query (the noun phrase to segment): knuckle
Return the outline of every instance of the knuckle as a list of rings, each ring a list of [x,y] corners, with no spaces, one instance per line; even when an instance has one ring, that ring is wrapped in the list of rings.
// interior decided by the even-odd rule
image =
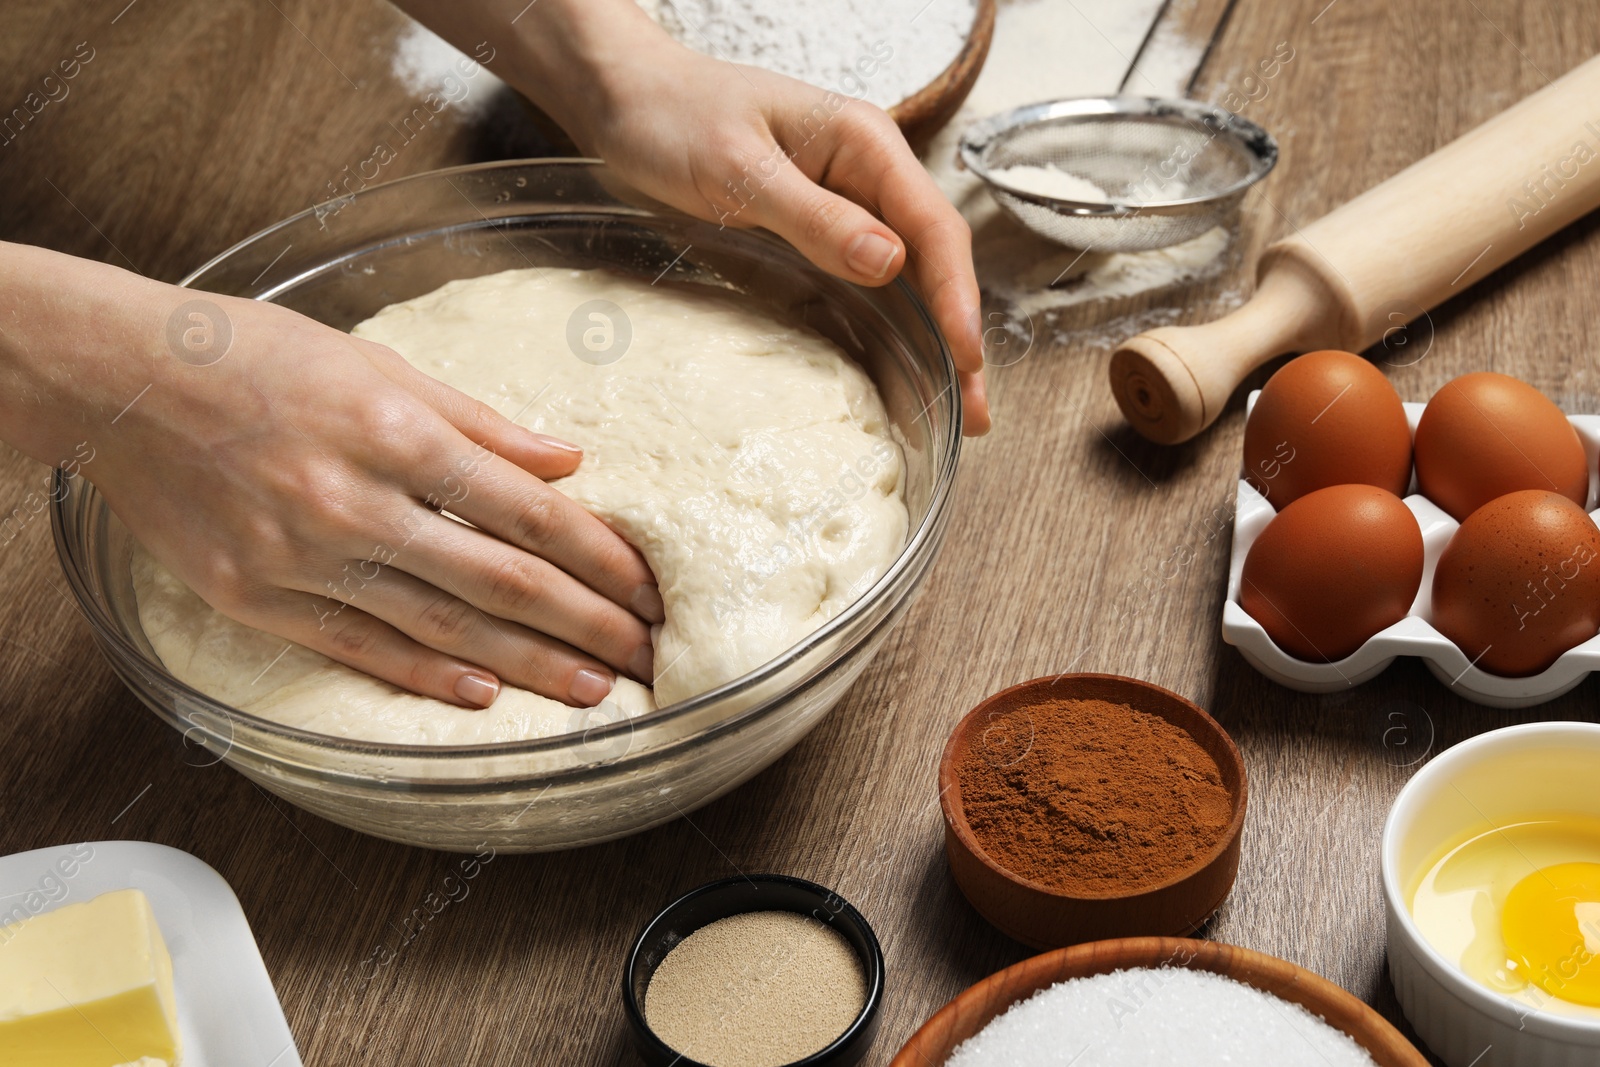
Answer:
[[[957,214],[951,220],[952,235],[961,243],[964,248],[969,248],[972,242],[973,231],[971,225],[966,218]]]
[[[531,496],[520,504],[512,521],[512,532],[516,543],[525,546],[545,546],[553,543],[561,536],[566,524],[558,504],[548,492]]]
[[[476,609],[466,602],[447,594],[442,594],[424,608],[419,617],[419,626],[435,641],[456,642],[468,635],[476,624]]]
[[[365,392],[353,405],[348,415],[351,426],[366,440],[385,442],[402,438],[413,423],[409,409],[410,405],[403,402],[398,390],[393,391],[385,389],[380,396]]]
[[[368,624],[359,617],[335,627],[329,633],[326,639],[329,650],[337,659],[363,661],[374,655],[379,646],[380,635],[376,627]]]
[[[226,614],[235,615],[252,604],[254,599],[255,583],[232,554],[218,552],[212,554],[201,561],[198,568],[201,590],[207,603]]]
[[[843,116],[847,129],[859,136],[869,139],[876,147],[894,147],[897,141],[903,143],[903,137],[893,118],[882,108],[862,100],[852,101],[852,106],[846,108]]]
[[[411,365],[391,347],[379,342],[365,338],[351,336],[345,339],[354,344],[359,351],[371,360],[397,369],[409,367]]]
[[[824,195],[818,197],[803,210],[802,230],[808,242],[819,242],[828,236],[840,219],[844,211],[842,202],[831,196]]]
[[[288,531],[277,517],[263,512],[254,512],[245,516],[245,535],[249,553],[255,560],[267,562],[269,567],[296,557],[295,547]],[[230,559],[228,566],[237,569],[237,565]]]
[[[745,163],[745,153],[742,145],[730,137],[721,137],[713,140],[707,149],[706,157],[708,165],[704,173],[707,180],[722,186],[730,179],[739,174]]]
[[[475,399],[468,398],[463,415],[463,424],[471,430],[471,435],[475,443],[484,440],[494,431],[501,430],[510,422],[488,405]]]
[[[713,157],[712,161],[693,166],[691,176],[695,192],[716,214],[738,212],[743,205],[738,196],[733,176],[738,174],[738,164],[721,158]]]
[[[333,462],[318,457],[306,460],[282,469],[280,491],[292,505],[301,520],[296,526],[312,536],[303,539],[327,541],[329,535],[346,536],[360,531],[355,509],[351,507],[354,495],[350,477]]]
[[[437,692],[440,688],[436,664],[432,657],[423,657],[412,661],[405,669],[399,686],[414,693],[425,694]]]
[[[691,181],[696,194],[724,221],[735,221],[744,210],[763,200],[762,192],[787,162],[783,149],[772,141],[764,120],[754,115],[751,126],[734,125],[708,137],[705,143],[692,152],[689,163]]]
[[[629,640],[630,624],[606,612],[597,615],[583,624],[575,644],[581,648],[605,654],[602,658],[617,654],[638,644],[638,639]]]
[[[365,442],[380,455],[391,456],[406,468],[425,461],[434,452],[427,429],[438,421],[424,417],[425,408],[417,399],[402,389],[383,389],[379,395],[364,394],[347,413],[348,424],[357,436],[356,440]]]
[[[918,231],[914,239],[920,244],[927,244],[954,241],[965,247],[970,246],[972,230],[966,219],[957,212],[952,211],[940,211],[936,217]]]
[[[544,599],[546,591],[538,573],[539,569],[530,557],[514,555],[498,561],[492,565],[487,576],[488,597],[496,609],[524,616],[537,607]]]

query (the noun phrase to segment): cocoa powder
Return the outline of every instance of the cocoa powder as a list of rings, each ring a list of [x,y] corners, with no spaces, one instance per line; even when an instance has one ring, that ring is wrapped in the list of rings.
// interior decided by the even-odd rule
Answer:
[[[1060,891],[1092,895],[1133,891],[1165,882],[1195,866],[1223,838],[1232,819],[1233,803],[1213,758],[1184,730],[1162,717],[1103,700],[1052,700],[997,711],[957,759],[957,776],[965,817],[982,848],[997,864],[1026,879]]]

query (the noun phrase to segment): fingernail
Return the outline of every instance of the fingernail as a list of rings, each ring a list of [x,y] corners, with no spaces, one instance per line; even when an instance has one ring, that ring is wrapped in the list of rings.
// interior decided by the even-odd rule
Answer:
[[[599,672],[587,669],[582,669],[576,672],[570,690],[570,698],[580,706],[587,707],[597,706],[611,693],[615,680]]]
[[[972,380],[973,404],[975,409],[981,409],[983,413],[981,421],[982,431],[974,430],[972,436],[985,436],[993,430],[993,411],[988,403],[986,383],[984,375],[980,373],[973,376]],[[974,415],[974,426],[979,425],[978,417]]]
[[[664,604],[657,585],[650,583],[644,583],[637,588],[630,601],[631,608],[635,614],[649,622],[656,623],[664,621]]]
[[[484,709],[492,705],[496,699],[500,690],[500,683],[492,677],[479,674],[464,674],[458,678],[454,688],[455,696],[465,704],[473,708]]]
[[[640,645],[629,662],[629,671],[636,678],[648,684],[653,683],[653,670],[654,650],[651,644],[647,642]]]
[[[894,243],[875,233],[869,232],[857,237],[847,251],[846,260],[853,270],[875,280],[884,278],[898,255],[898,249]]]
[[[531,435],[542,444],[555,449],[576,454],[580,454],[584,451],[579,445],[552,436],[540,433],[535,433],[530,431]]]

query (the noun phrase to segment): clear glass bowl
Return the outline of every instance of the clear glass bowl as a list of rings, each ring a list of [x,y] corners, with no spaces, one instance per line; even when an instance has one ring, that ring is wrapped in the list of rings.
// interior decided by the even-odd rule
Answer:
[[[959,396],[950,354],[923,305],[903,283],[865,290],[816,270],[788,245],[762,232],[718,228],[667,209],[624,186],[599,163],[560,160],[495,163],[439,171],[372,187],[290,218],[224,252],[183,282],[193,288],[273,301],[345,330],[385,306],[432,290],[449,280],[533,265],[596,267],[729,289],[833,339],[873,376],[905,451],[910,534],[892,567],[856,604],[776,660],[719,688],[636,719],[540,740],[457,747],[390,745],[337,739],[277,724],[216,702],[167,673],[141,629],[130,574],[131,536],[88,482],[58,473],[52,517],[58,553],[73,592],[116,672],[149,708],[207,753],[305,810],[366,833],[419,846],[462,851],[488,844],[503,852],[560,849],[608,840],[666,822],[731,790],[776,760],[817,724],[865,667],[910,604],[941,544],[960,445]]]

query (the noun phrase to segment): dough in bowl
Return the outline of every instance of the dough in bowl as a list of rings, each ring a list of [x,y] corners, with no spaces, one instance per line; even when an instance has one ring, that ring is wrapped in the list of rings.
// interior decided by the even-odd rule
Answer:
[[[829,340],[766,316],[733,296],[702,287],[654,285],[600,271],[533,268],[450,282],[434,292],[385,308],[352,332],[394,348],[425,372],[483,401],[526,427],[580,444],[586,451],[578,472],[551,484],[607,522],[642,552],[659,582],[667,619],[656,639],[655,691],[622,678],[600,711],[607,718],[636,715],[714,688],[768,662],[847,608],[883,574],[899,554],[907,534],[902,455],[872,381]],[[292,726],[339,737],[392,743],[460,745],[549,736],[591,726],[594,713],[506,685],[492,708],[474,712],[410,693],[235,621],[214,610],[142,549],[132,566],[141,624],[164,664],[178,678],[230,706]]]

